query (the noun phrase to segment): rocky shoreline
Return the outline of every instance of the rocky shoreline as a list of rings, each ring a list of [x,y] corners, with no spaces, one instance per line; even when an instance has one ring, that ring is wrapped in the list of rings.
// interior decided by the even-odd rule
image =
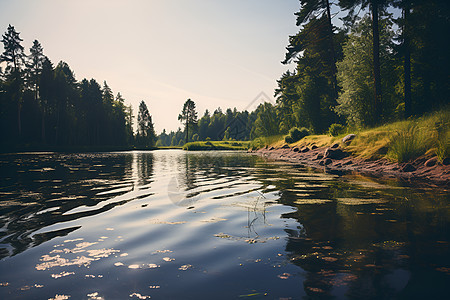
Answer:
[[[327,172],[341,175],[348,174],[356,174],[390,180],[398,180],[410,185],[425,187],[438,187],[446,190],[450,188],[450,166],[447,159],[443,164],[437,162],[436,157],[420,157],[413,161],[408,163],[393,163],[386,159],[380,159],[372,161],[362,159],[351,155],[342,148],[340,144],[336,143],[329,147],[318,147],[314,145],[299,147],[291,147],[286,144],[280,148],[268,147],[251,152],[266,158],[276,160],[280,160],[297,163]]]

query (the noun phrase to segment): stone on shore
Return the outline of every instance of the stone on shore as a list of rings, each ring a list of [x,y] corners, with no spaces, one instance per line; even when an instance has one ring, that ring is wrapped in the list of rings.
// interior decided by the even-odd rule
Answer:
[[[334,148],[327,148],[325,151],[324,156],[325,158],[338,159],[338,160],[343,158],[347,156],[347,153],[338,148],[332,149]]]
[[[349,145],[356,136],[355,134],[349,134],[343,138],[342,141],[344,144]]]
[[[424,165],[427,167],[431,167],[437,164],[437,159],[438,158],[434,157],[430,159],[429,159],[426,161],[425,161]]]
[[[301,150],[302,153],[305,153],[311,150],[307,147],[306,147],[302,149]]]

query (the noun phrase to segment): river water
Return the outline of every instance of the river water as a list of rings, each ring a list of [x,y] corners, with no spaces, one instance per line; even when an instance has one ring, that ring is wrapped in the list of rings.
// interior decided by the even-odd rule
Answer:
[[[44,153],[10,154],[0,156],[0,299],[271,299],[437,299],[448,295],[450,279],[449,238],[450,205],[448,192],[437,189],[416,189],[396,183],[383,183],[357,176],[340,176],[312,171],[299,165],[270,161],[247,153],[231,152],[185,152],[177,150],[160,150],[151,152],[133,152],[70,154]]]

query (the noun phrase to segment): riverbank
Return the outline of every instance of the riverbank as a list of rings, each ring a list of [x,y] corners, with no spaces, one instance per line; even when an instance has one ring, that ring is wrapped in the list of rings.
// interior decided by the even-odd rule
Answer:
[[[346,174],[358,174],[388,180],[396,180],[420,186],[435,187],[450,189],[450,166],[446,160],[444,165],[438,161],[435,157],[424,155],[412,161],[405,163],[400,163],[392,162],[385,158],[373,160],[369,160],[354,156],[347,152],[343,143],[333,143],[335,144],[320,147],[315,145],[290,147],[286,144],[278,148],[272,147],[267,147],[257,150],[251,152],[272,160],[282,160],[297,163],[327,172],[341,175]]]
[[[187,143],[183,146],[183,150],[192,151],[203,151],[226,150],[247,150],[251,142],[249,141],[198,141],[196,142],[191,142]]]

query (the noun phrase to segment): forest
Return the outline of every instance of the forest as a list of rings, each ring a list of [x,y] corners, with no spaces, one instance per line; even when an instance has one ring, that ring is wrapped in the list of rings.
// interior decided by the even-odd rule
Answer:
[[[113,149],[127,149],[132,146],[145,148],[154,146],[156,139],[151,116],[145,102],[141,101],[138,112],[137,132],[133,133],[133,111],[131,105],[125,105],[125,100],[119,92],[115,95],[105,80],[101,86],[95,79],[77,81],[73,72],[67,63],[61,61],[55,66],[48,57],[44,55],[43,47],[36,39],[26,55],[19,32],[10,24],[1,41],[4,46],[4,51],[0,57],[0,61],[5,68],[0,70],[0,146],[2,150],[41,149],[104,149],[109,146]]]
[[[144,101],[140,103],[136,119],[132,107],[126,105],[120,93],[114,94],[106,82],[101,85],[94,79],[77,81],[68,64],[62,61],[55,65],[44,54],[42,45],[36,39],[26,55],[19,32],[10,24],[2,38],[4,50],[0,57],[0,145],[2,149],[33,146],[44,147],[106,146],[147,148],[155,146],[181,146],[190,141],[221,140],[252,140],[258,137],[284,135],[294,128],[303,128],[315,134],[327,133],[338,125],[344,128],[367,128],[448,108],[449,81],[449,1],[428,0],[339,0],[332,3],[328,0],[300,0],[300,10],[295,13],[299,33],[289,37],[285,57],[280,60],[288,69],[278,80],[275,92],[276,104],[261,103],[255,111],[239,111],[235,108],[206,110],[199,119],[193,99],[187,99],[178,118],[184,127],[172,132],[155,133],[151,115]],[[343,26],[332,26],[338,11]],[[136,131],[132,123],[137,120]]]
[[[327,0],[300,0],[301,10],[295,13],[299,30],[296,35],[290,36],[283,64],[296,66],[293,70],[286,71],[277,82],[278,87],[275,91],[276,104],[262,103],[254,112],[227,109],[225,115],[219,107],[212,115],[208,110],[198,121],[195,117],[185,128],[192,127],[191,135],[183,135],[182,131],[160,134],[158,144],[171,145],[183,144],[187,136],[189,140],[219,140],[226,139],[247,140],[265,136],[285,135],[293,129],[300,128],[316,134],[328,133],[332,128],[357,129],[368,128],[387,123],[421,116],[430,112],[447,109],[449,102],[449,40],[443,37],[450,36],[449,17],[449,2],[432,0],[428,1],[398,0],[342,0],[331,3]],[[341,27],[332,26],[332,8],[336,11],[345,12]]]

